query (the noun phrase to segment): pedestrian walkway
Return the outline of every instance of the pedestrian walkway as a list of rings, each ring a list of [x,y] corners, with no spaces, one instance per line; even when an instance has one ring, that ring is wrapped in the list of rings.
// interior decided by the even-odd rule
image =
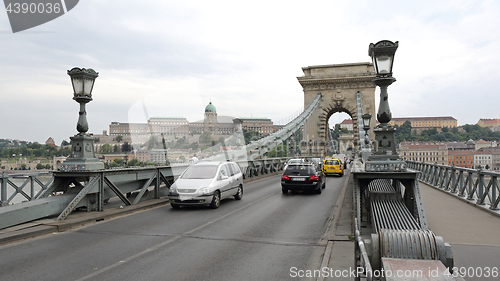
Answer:
[[[421,182],[419,184],[429,227],[436,235],[442,236],[445,242],[452,244],[470,244],[483,245],[500,246],[500,217],[494,215],[473,205],[464,202],[458,198]]]
[[[464,279],[477,281],[484,280],[500,280],[500,217],[484,210],[480,207],[464,202],[455,196],[420,182],[420,188],[429,227],[436,235],[443,237],[444,241],[452,246],[454,261],[454,266],[460,271],[465,273]],[[487,271],[497,273],[496,277],[493,276],[485,277]]]

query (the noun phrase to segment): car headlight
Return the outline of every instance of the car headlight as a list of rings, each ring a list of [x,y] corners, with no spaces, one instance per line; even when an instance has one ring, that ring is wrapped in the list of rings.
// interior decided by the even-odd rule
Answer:
[[[204,188],[200,188],[198,191],[199,194],[206,194],[210,193],[210,188],[206,187],[202,187]]]
[[[175,185],[172,185],[169,190],[169,194],[178,194],[178,191]]]

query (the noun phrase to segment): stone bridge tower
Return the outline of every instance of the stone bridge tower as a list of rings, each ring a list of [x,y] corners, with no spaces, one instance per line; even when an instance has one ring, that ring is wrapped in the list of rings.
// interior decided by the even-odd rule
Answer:
[[[371,82],[375,76],[372,63],[364,62],[366,63],[357,63],[311,66],[302,68],[304,76],[297,78],[303,88],[304,94],[304,105],[305,107],[315,98],[318,93],[322,93],[322,100],[304,126],[304,141],[301,149],[304,156],[312,156],[325,157],[328,128],[328,121],[332,114],[339,112],[344,112],[350,115],[353,121],[354,141],[354,146],[357,150],[358,130],[358,117],[356,105],[356,93],[359,91],[361,93],[363,113],[368,113],[372,115],[371,126],[373,128],[375,124],[376,117],[375,104],[375,84]],[[373,133],[370,129],[370,139],[373,139]]]

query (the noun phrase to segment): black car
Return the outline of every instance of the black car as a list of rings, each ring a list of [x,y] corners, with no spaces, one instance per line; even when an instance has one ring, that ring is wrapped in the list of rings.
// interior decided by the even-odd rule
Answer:
[[[326,182],[325,177],[321,169],[317,170],[315,165],[312,163],[295,163],[288,165],[285,169],[281,179],[282,192],[286,194],[290,190],[307,190],[314,191],[320,195],[325,186]]]

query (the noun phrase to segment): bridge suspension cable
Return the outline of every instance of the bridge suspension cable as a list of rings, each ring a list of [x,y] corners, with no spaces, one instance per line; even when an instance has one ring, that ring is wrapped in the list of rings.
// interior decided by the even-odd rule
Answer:
[[[246,156],[248,160],[253,160],[262,156],[278,147],[278,144],[283,142],[288,139],[302,127],[315,110],[321,100],[322,94],[318,93],[311,103],[306,107],[304,111],[278,131],[268,135],[260,139],[252,141],[247,145],[235,150],[233,150],[229,153],[218,154],[209,158],[209,160],[224,160],[241,158]]]

